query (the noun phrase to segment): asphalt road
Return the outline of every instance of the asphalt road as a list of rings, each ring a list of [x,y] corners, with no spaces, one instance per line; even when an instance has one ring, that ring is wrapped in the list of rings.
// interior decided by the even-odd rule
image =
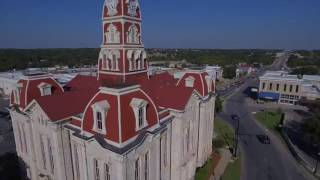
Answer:
[[[7,114],[7,112],[4,108],[8,107],[9,102],[8,99],[4,99],[3,97],[0,97],[0,156],[6,153],[11,152],[15,152],[15,149],[14,134],[13,134],[11,122]]]
[[[230,116],[233,114],[237,114],[241,117],[240,122],[240,141],[239,139],[240,146],[240,150],[243,156],[242,167],[242,180],[309,180],[314,178],[299,165],[287,149],[273,133],[269,132],[256,122],[253,116],[254,109],[252,109],[246,105],[245,100],[248,96],[244,92],[249,87],[257,85],[258,81],[257,79],[247,79],[245,83],[230,97],[225,101],[224,112],[218,115],[231,124],[235,129],[237,124]],[[272,144],[262,144],[255,136],[260,134],[265,134],[269,136]],[[281,58],[276,60],[274,64],[268,69],[277,70],[281,69],[286,58]]]

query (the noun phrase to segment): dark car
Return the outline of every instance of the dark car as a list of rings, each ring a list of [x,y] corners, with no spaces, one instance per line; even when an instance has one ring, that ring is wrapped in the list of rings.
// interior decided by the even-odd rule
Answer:
[[[266,135],[260,134],[262,135],[256,135],[259,141],[264,144],[270,144],[270,138]]]
[[[241,118],[237,115],[235,114],[232,114],[231,117],[232,120],[237,120]]]

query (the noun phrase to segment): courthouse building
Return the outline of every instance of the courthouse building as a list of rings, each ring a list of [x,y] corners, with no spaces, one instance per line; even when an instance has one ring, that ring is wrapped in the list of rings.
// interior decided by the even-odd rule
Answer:
[[[189,180],[194,179],[196,168],[203,166],[210,156],[212,149],[212,143],[214,119],[215,91],[215,80],[203,70],[187,70],[178,78],[167,73],[157,74],[152,76],[148,75],[148,67],[147,56],[141,38],[141,12],[138,0],[106,0],[103,7],[103,41],[98,61],[97,76],[90,76],[78,75],[63,87],[49,74],[35,74],[23,76],[11,94],[11,105],[10,109],[17,152],[24,170],[29,179],[38,180],[42,179],[61,180]]]

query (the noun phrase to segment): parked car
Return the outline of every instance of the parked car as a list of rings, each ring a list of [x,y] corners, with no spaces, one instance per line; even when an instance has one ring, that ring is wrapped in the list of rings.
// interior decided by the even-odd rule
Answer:
[[[270,144],[270,139],[267,135],[261,134],[260,135],[256,135],[259,141],[263,144]]]

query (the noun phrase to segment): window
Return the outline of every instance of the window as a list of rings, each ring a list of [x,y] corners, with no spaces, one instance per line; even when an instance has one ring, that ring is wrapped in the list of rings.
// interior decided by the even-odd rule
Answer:
[[[286,93],[287,89],[287,84],[284,84],[284,90]]]
[[[74,157],[75,169],[75,173],[76,179],[80,180],[78,179],[80,179],[80,174],[79,163],[79,159],[78,155],[77,146],[78,145],[74,144]]]
[[[40,137],[40,145],[42,157],[43,164],[43,168],[46,169],[47,168],[46,165],[46,158],[44,144],[43,140],[43,136],[41,134]]]
[[[145,171],[144,176],[145,174],[145,180],[148,180],[149,178],[149,153],[148,151],[145,155]]]
[[[190,146],[190,129],[188,126],[186,134],[186,143],[187,149],[186,147],[187,151],[188,153],[190,149],[190,148],[189,144]]]
[[[114,53],[112,56],[112,70],[117,70],[118,69],[117,64],[117,57]]]
[[[120,32],[118,31],[116,26],[112,24],[110,24],[108,28],[106,33],[105,34],[105,38],[107,43],[120,43]]]
[[[48,149],[49,157],[50,165],[51,173],[54,174],[54,161],[53,156],[52,145],[50,139],[49,138],[47,139],[48,143]]]
[[[104,175],[104,180],[110,180],[110,168],[108,164],[105,164],[104,167],[104,172],[105,170]]]
[[[185,86],[188,87],[192,87],[190,88],[194,87],[194,84],[195,78],[191,76],[189,76],[189,77],[185,79]]]
[[[164,159],[163,157],[164,161],[164,166],[168,165],[167,164],[167,134],[165,134],[164,137],[164,146],[163,147],[164,151],[163,155],[164,153]]]
[[[280,85],[278,83],[276,86],[276,91],[280,91],[279,90]]]
[[[293,85],[290,85],[290,87],[289,91],[292,92],[293,88]]]
[[[269,85],[269,90],[272,90],[273,86],[273,84],[271,82]]]
[[[100,173],[98,161],[95,159],[94,160],[94,180],[100,180]]]
[[[28,147],[27,143],[25,130],[24,126],[21,126],[23,139],[24,148],[24,152],[27,153],[28,153],[28,148],[27,145]]]
[[[97,124],[97,128],[98,130],[102,130],[103,127],[102,122],[102,113],[98,111],[97,113],[96,111]]]
[[[133,24],[129,27],[129,29],[127,33],[127,43],[134,44],[138,44],[139,42],[139,32],[137,27]]]
[[[142,107],[140,108],[139,109],[139,127],[140,129],[143,125],[144,117],[144,108]]]
[[[104,70],[109,70],[109,61],[107,59],[107,54],[103,54],[103,62],[102,66]]]
[[[296,85],[296,93],[300,92],[299,91],[299,85]]]
[[[93,128],[92,130],[99,133],[104,134],[108,133],[107,132],[106,128],[107,114],[107,113],[110,107],[108,101],[104,100],[105,101],[101,101],[97,102],[91,106],[93,110],[94,122]]]
[[[116,30],[112,29],[110,31],[110,41],[113,42],[115,41],[115,31]]]
[[[265,88],[265,83],[263,81],[262,86],[263,91]]]
[[[52,86],[49,84],[45,83],[41,83],[38,87],[40,89],[41,95],[42,96],[47,96],[52,94],[52,90],[51,92]]]
[[[140,173],[139,170],[140,172],[140,167],[139,158],[135,161],[135,180],[140,180]]]
[[[148,125],[146,117],[147,106],[148,102],[142,99],[133,98],[130,104],[130,105],[132,108],[133,109],[136,121],[136,131],[137,131],[147,126]]]
[[[43,87],[43,96],[46,96],[51,95],[51,86],[47,86]]]

